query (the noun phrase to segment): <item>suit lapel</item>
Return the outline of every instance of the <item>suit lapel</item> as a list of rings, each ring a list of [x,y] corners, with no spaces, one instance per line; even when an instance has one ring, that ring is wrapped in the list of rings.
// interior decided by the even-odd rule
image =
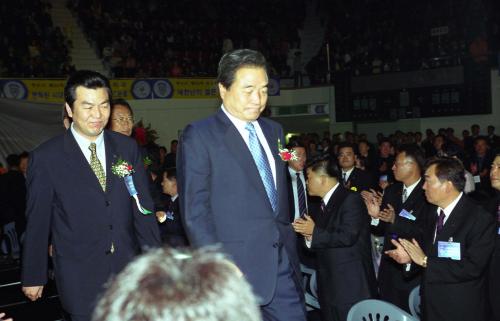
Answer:
[[[267,193],[252,155],[249,150],[245,142],[236,128],[222,110],[220,110],[217,115],[218,119],[224,124],[224,140],[226,147],[231,153],[241,167],[243,172],[247,174],[250,183],[261,193],[268,199]],[[270,201],[269,206],[271,207]]]
[[[422,178],[421,180],[413,190],[407,199],[405,203],[403,203],[403,207],[406,208],[414,208],[413,203],[418,200],[419,196],[421,196],[422,192],[422,188],[424,181]],[[401,194],[402,196],[402,191]]]
[[[332,220],[333,220],[338,208],[341,204],[347,193],[347,190],[346,190],[339,181],[339,184],[326,205],[326,216],[322,221],[324,225],[322,226],[324,227]]]
[[[467,207],[465,201],[465,194],[461,198],[453,210],[450,214],[440,233],[439,237],[436,237],[436,240],[441,240],[448,241],[452,237],[453,237],[457,229],[461,224],[463,220],[465,215],[467,215]]]
[[[113,185],[114,181],[116,177],[112,172],[111,168],[113,164],[117,162],[118,156],[116,151],[116,147],[108,132],[105,129],[104,134],[104,139],[106,158],[106,194],[109,194]],[[125,160],[127,161],[132,163],[132,160]]]

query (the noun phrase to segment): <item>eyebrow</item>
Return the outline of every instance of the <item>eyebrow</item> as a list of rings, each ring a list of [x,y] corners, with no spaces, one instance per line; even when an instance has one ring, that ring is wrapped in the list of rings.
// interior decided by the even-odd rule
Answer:
[[[81,103],[84,105],[88,105],[93,106],[94,104],[92,102],[84,101]],[[110,102],[109,100],[110,99],[106,100],[98,104],[99,105],[101,105],[106,104]]]

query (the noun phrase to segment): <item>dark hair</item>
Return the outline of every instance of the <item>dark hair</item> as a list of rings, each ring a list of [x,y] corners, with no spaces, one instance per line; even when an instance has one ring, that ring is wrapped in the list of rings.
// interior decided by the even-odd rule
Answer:
[[[456,189],[461,192],[464,190],[465,184],[465,173],[463,165],[461,161],[457,159],[449,157],[440,157],[431,159],[427,164],[426,169],[433,165],[436,165],[435,169],[435,173],[438,178],[441,182],[450,181]]]
[[[29,152],[25,151],[23,151],[23,152],[19,154],[20,159],[25,158],[29,158]]]
[[[464,154],[460,147],[458,145],[449,143],[451,144],[445,144],[443,150],[446,156],[451,157],[456,157],[463,162],[464,160]]]
[[[218,67],[218,71],[217,82],[226,88],[230,88],[234,81],[236,72],[241,68],[246,67],[250,67],[263,68],[267,74],[266,60],[264,56],[259,52],[254,50],[246,49],[239,49],[227,53],[223,55],[219,62]]]
[[[489,141],[487,137],[483,136],[478,136],[476,137],[475,137],[473,141],[473,145],[476,145],[480,140],[484,141],[489,147]]]
[[[65,101],[73,110],[73,105],[76,99],[76,89],[80,86],[91,89],[106,88],[108,94],[110,102],[112,98],[112,93],[110,83],[106,77],[99,73],[94,71],[84,70],[80,70],[72,74],[68,79],[64,88],[64,95]]]
[[[331,158],[332,157],[319,157],[314,159],[309,163],[307,167],[311,169],[314,172],[321,172],[329,176],[338,180],[339,180],[341,176],[340,173],[336,160]]]
[[[425,167],[425,158],[421,149],[415,144],[401,144],[398,149],[399,153],[403,153],[404,152],[406,157],[412,159],[417,165],[420,171],[423,171],[424,165]]]
[[[169,180],[177,180],[176,167],[172,167],[164,170],[163,172]]]
[[[306,149],[306,148],[305,144],[301,141],[297,139],[293,139],[295,140],[290,140],[288,144],[286,146],[287,149],[291,149],[300,147]]]
[[[340,153],[340,150],[343,148],[351,148],[353,152],[356,156],[359,156],[359,152],[358,147],[356,144],[347,142],[342,142],[338,144],[337,149],[338,153]]]
[[[133,111],[130,105],[125,99],[121,98],[116,98],[118,99],[114,99],[111,104],[111,113],[115,105],[120,105],[124,106],[129,110],[131,115],[133,116]]]
[[[20,165],[20,159],[19,155],[15,154],[11,154],[6,157],[7,166],[8,168],[17,167]]]
[[[165,146],[160,146],[159,148],[160,152],[162,149],[166,154],[167,152],[167,150]]]
[[[389,138],[382,138],[379,143],[379,147],[380,146],[384,143],[389,143],[390,146],[393,147],[393,144]]]

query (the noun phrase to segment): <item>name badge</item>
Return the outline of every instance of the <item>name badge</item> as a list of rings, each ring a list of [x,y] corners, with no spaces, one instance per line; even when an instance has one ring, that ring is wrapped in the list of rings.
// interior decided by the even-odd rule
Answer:
[[[403,208],[399,214],[400,217],[403,217],[410,220],[415,221],[416,219],[416,217],[406,210],[404,209]]]
[[[169,211],[167,211],[166,214],[166,218],[170,220],[174,220],[173,212]]]
[[[477,175],[473,177],[474,183],[480,183],[481,181],[481,179],[479,175]]]
[[[460,243],[456,242],[450,242],[438,241],[438,257],[443,258],[449,258],[455,260],[461,260],[461,256]]]

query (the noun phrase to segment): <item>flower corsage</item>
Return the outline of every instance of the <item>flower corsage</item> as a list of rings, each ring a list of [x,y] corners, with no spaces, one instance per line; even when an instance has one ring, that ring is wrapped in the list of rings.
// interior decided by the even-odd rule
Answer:
[[[281,143],[280,139],[278,139],[278,145],[279,155],[283,161],[297,161],[298,159],[298,157],[295,150],[291,150],[284,148],[283,147]]]
[[[118,177],[123,178],[127,189],[131,197],[133,197],[140,212],[145,215],[152,214],[152,212],[146,209],[141,205],[139,200],[137,191],[134,184],[132,175],[135,171],[132,165],[120,158],[116,163],[112,165],[111,169],[113,174],[117,175]]]

